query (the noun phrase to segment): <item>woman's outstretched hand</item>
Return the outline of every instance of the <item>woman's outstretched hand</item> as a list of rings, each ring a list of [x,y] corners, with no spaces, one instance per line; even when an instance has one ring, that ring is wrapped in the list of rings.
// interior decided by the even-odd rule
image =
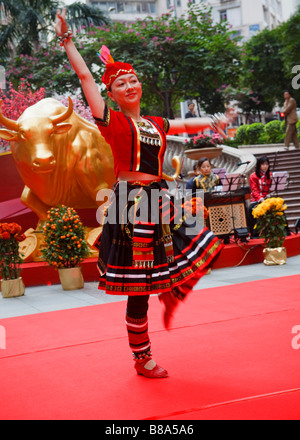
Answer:
[[[226,115],[221,115],[218,117],[218,121],[215,123],[215,127],[219,134],[225,138],[227,140],[227,136],[225,132],[227,126],[231,124],[237,117],[237,113],[235,109],[233,108],[228,108],[225,114]]]
[[[56,13],[56,19],[54,24],[54,28],[57,35],[57,36],[61,36],[68,32],[68,26],[66,21],[66,17],[67,9],[63,7],[62,11],[58,9]]]

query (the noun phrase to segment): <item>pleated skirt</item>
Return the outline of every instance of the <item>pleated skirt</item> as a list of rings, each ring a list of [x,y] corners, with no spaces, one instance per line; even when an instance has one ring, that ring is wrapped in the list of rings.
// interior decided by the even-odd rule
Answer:
[[[224,246],[218,239],[207,227],[193,219],[187,222],[184,212],[180,212],[180,203],[176,202],[169,193],[167,185],[165,181],[144,184],[140,182],[130,183],[126,182],[124,187],[117,182],[114,188],[106,214],[102,232],[93,245],[99,250],[98,267],[100,275],[99,288],[109,294],[132,296],[157,294],[170,291],[179,299],[183,301],[193,287],[207,271]],[[134,263],[133,240],[136,221],[141,213],[138,211],[137,207],[143,208],[140,202],[142,196],[149,209],[146,215],[149,219],[149,212],[157,212],[151,219],[155,218],[153,229],[153,260],[151,264],[141,264],[137,267]],[[155,191],[160,194],[160,200],[159,207],[154,209],[153,199],[151,195]],[[170,258],[170,237],[166,237],[166,227],[163,227],[163,223],[167,224],[167,229],[171,237],[172,255]],[[135,218],[131,219],[134,211]]]

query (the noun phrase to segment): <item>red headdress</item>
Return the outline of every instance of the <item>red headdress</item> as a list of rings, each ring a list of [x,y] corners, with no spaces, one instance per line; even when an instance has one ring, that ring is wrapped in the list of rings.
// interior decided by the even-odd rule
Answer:
[[[105,72],[102,77],[102,81],[106,86],[108,90],[116,78],[122,75],[130,73],[136,74],[133,68],[130,64],[121,62],[115,62],[110,53],[109,49],[103,44],[100,51],[98,54],[101,60],[106,66]]]

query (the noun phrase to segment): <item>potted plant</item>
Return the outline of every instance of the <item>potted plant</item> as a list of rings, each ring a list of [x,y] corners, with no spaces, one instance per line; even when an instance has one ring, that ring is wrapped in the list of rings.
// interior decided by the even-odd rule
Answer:
[[[64,290],[70,290],[81,289],[84,285],[84,281],[81,268],[81,263],[89,254],[89,250],[88,245],[84,238],[84,230],[83,225],[76,211],[72,208],[63,205],[51,208],[48,212],[46,225],[44,227],[44,247],[41,251],[46,262],[51,266],[58,270],[61,283]]]
[[[25,287],[22,278],[20,275],[20,264],[23,262],[22,257],[19,252],[19,243],[25,239],[25,235],[21,233],[22,229],[21,226],[16,223],[0,223],[0,271],[2,279],[1,280],[1,287],[2,297],[4,298],[20,296],[24,295]]]
[[[252,212],[253,217],[258,220],[254,227],[260,232],[260,236],[264,239],[265,244],[264,255],[264,265],[281,265],[286,263],[287,256],[285,247],[282,247],[286,236],[286,219],[284,212],[287,208],[282,198],[276,197],[278,198],[273,197],[265,200],[254,208]]]
[[[186,140],[185,151],[186,156],[193,160],[196,160],[203,156],[207,157],[211,159],[217,157],[222,154],[222,147],[223,141],[221,137],[218,133],[215,133],[211,136],[207,136],[209,135],[202,134],[195,136],[189,140]]]

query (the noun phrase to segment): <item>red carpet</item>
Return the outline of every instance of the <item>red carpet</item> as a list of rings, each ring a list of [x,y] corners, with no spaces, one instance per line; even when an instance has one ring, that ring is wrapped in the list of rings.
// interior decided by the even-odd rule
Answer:
[[[109,304],[0,320],[0,325],[5,327],[7,337],[5,350],[0,350],[0,419],[49,419],[154,420],[243,419],[300,419],[300,350],[292,349],[292,328],[300,324],[300,275],[195,291],[178,311],[171,332],[164,331],[161,321],[161,306],[156,297],[151,298],[149,318],[153,352],[157,361],[169,371],[170,377],[166,379],[150,380],[136,375],[128,346],[124,320],[125,302]]]

